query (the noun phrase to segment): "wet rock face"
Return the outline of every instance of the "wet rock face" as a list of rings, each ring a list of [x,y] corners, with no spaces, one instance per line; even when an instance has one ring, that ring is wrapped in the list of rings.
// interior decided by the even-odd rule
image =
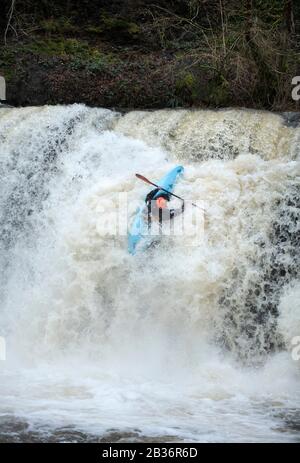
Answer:
[[[45,139],[44,144],[37,157],[33,160],[30,171],[23,175],[21,169],[21,179],[12,189],[2,210],[0,221],[1,230],[0,235],[0,242],[5,249],[9,249],[15,244],[16,236],[14,237],[16,230],[21,234],[24,230],[28,230],[32,229],[31,217],[33,213],[41,210],[43,201],[48,197],[49,193],[46,186],[47,182],[51,176],[57,172],[57,163],[60,154],[68,143],[68,137],[72,134],[74,127],[80,120],[80,115],[69,120],[63,127],[52,127]],[[17,171],[23,153],[17,150],[13,154],[13,162]],[[16,211],[12,214],[12,210]]]
[[[260,271],[255,278],[245,284],[243,276],[237,268],[233,279],[233,283],[220,299],[220,306],[224,313],[224,323],[222,335],[219,341],[239,357],[249,363],[256,362],[257,358],[271,351],[285,348],[283,340],[277,329],[278,307],[283,287],[299,277],[300,261],[300,234],[297,226],[300,218],[300,188],[295,184],[276,205],[277,212],[268,237],[268,247],[264,241],[259,242],[260,247],[266,251],[261,254],[259,266]],[[240,301],[237,294],[242,297],[245,309],[241,317]],[[240,290],[241,285],[245,285],[244,289]]]
[[[295,128],[300,126],[300,113],[298,112],[285,112],[281,114],[284,120],[284,122],[286,126]]]
[[[84,432],[75,428],[74,426],[54,427],[50,427],[46,425],[42,426],[33,426],[28,421],[8,415],[0,417],[0,443],[45,443],[49,442],[54,443],[143,443],[178,442],[181,440],[173,435],[148,436],[144,434],[138,429],[127,430],[117,429],[109,429],[101,434]]]

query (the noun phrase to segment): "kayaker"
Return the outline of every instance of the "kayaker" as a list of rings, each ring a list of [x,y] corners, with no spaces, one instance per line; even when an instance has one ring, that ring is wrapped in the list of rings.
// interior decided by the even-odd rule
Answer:
[[[174,209],[168,209],[168,203],[170,200],[170,195],[166,193],[161,192],[158,197],[155,197],[160,190],[157,188],[148,193],[145,200],[147,206],[148,214],[148,228],[152,227],[151,226],[152,219],[158,220],[161,225],[163,221],[170,220],[184,212],[184,202],[182,199],[182,207]]]

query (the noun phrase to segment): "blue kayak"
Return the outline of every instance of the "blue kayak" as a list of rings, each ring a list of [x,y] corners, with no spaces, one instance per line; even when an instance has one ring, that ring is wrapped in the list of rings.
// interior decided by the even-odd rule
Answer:
[[[148,235],[148,227],[147,222],[145,219],[147,216],[147,207],[145,203],[140,207],[139,207],[136,213],[135,218],[128,234],[128,250],[130,254],[135,254],[137,246],[142,239]],[[159,181],[155,183],[162,187],[170,192],[173,192],[178,177],[182,175],[184,170],[184,166],[177,166],[168,173]],[[159,190],[154,198],[158,197],[164,190]]]

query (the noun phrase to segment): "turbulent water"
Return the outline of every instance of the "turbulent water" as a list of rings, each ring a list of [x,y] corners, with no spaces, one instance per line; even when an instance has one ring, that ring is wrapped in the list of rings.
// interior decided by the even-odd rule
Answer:
[[[131,112],[127,114],[76,106],[0,109],[0,259],[0,330],[2,353],[0,364],[0,441],[96,441],[252,441],[300,441],[300,415],[300,338],[299,227],[299,173],[300,131],[297,114],[281,115],[243,110]],[[134,176],[137,171],[156,181],[178,163],[185,166],[185,173],[175,192],[189,200],[201,202],[205,210],[202,222],[192,222],[193,232],[171,237],[163,236],[158,246],[132,256],[127,253],[126,230],[110,233],[107,226],[126,213],[131,221],[138,201],[142,202],[149,188]]]

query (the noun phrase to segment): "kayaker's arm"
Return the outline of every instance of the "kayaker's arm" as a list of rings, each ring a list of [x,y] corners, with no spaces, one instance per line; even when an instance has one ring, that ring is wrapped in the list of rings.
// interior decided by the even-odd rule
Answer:
[[[145,199],[146,205],[147,203],[148,215],[148,228],[150,227],[151,221],[151,216],[154,217],[158,216],[158,211],[161,211],[159,217],[159,221],[169,220],[183,213],[185,205],[184,204],[184,200],[182,200],[182,204],[181,208],[171,209],[167,209],[162,212],[162,210],[157,208],[156,204],[155,203],[154,198],[156,195],[160,190],[161,189],[157,188],[148,193]],[[169,201],[168,195],[166,194],[165,194],[160,195],[164,197]]]
[[[170,210],[170,219],[172,219],[177,216],[183,213],[184,211],[185,206],[184,201],[182,201],[182,205],[181,208],[171,209]]]
[[[145,203],[147,204],[151,202],[155,195],[158,193],[159,189],[157,188],[153,190],[148,193],[145,199]]]

